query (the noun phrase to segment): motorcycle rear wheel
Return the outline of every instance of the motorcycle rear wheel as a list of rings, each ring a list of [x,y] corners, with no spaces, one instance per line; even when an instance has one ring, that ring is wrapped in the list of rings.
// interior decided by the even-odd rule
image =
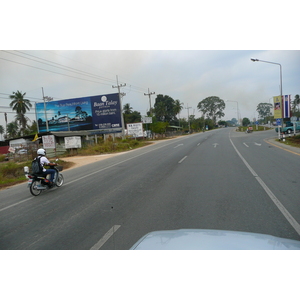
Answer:
[[[33,180],[31,185],[30,186],[30,191],[33,196],[37,196],[41,194],[40,193],[43,191],[37,188],[38,186],[39,184],[40,186],[40,181]]]
[[[59,187],[63,185],[64,181],[63,175],[61,174],[59,174],[57,179],[56,182],[56,186]]]

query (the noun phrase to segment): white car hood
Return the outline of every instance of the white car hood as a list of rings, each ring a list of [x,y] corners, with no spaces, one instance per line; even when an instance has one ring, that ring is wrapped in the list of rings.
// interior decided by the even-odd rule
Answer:
[[[176,230],[155,231],[147,234],[137,241],[129,250],[300,250],[300,241],[281,238],[265,234],[261,234],[244,232],[220,230],[194,229],[180,229]]]

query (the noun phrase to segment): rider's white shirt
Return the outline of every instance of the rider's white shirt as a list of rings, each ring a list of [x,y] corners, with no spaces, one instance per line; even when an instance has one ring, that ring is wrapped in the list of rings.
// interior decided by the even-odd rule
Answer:
[[[40,162],[43,168],[43,172],[47,171],[46,170],[43,166],[45,165],[43,164],[48,164],[51,162],[44,156],[43,155],[40,159]]]

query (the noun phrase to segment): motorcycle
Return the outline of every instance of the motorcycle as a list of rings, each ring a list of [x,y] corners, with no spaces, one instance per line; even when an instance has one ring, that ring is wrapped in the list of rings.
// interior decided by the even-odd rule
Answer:
[[[39,196],[42,191],[50,189],[55,186],[58,187],[62,186],[64,182],[64,178],[62,174],[59,172],[63,170],[63,166],[58,165],[54,166],[50,166],[50,168],[56,170],[53,182],[53,186],[50,186],[50,181],[47,177],[51,175],[43,176],[35,174],[29,174],[29,168],[25,166],[24,171],[26,178],[28,178],[28,182],[27,186],[30,190],[31,194],[34,196]]]

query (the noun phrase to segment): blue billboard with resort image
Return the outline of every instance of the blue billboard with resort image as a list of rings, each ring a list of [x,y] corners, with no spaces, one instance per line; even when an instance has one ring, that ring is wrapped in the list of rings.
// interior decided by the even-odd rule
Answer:
[[[36,115],[39,132],[56,131],[71,131],[113,129],[122,128],[121,121],[121,111],[120,107],[119,94],[117,93],[112,94],[84,97],[64,100],[36,103]]]

